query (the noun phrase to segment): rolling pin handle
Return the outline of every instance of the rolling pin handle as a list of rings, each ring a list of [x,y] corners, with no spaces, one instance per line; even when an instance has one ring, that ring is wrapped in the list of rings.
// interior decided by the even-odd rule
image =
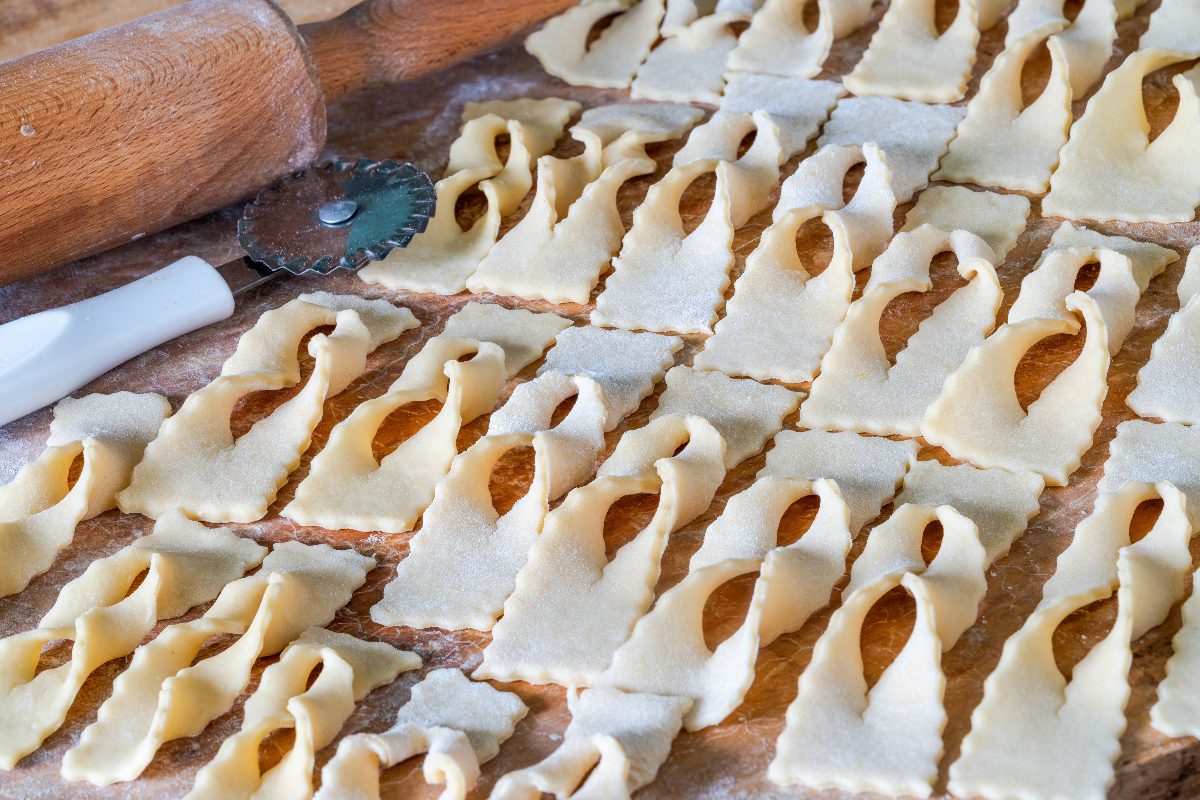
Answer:
[[[196,256],[188,256],[136,281],[103,294],[70,305],[44,311],[0,325],[0,426],[51,404],[123,362],[177,336],[231,316],[234,306],[233,296],[226,283],[211,265]]]

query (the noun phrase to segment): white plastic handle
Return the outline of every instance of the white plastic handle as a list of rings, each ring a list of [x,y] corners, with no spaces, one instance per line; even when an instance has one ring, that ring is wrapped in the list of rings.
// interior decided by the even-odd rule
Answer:
[[[233,297],[226,282],[209,263],[190,255],[136,281],[90,299],[34,314],[0,325],[0,426],[56,401],[100,375],[127,360],[173,338],[230,316],[234,307]]]

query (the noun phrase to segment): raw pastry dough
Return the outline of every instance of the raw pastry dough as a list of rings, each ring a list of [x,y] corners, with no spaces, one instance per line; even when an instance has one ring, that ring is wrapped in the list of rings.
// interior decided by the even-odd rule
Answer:
[[[1061,154],[1059,167],[1050,180],[1050,192],[1042,202],[1044,214],[1071,218],[1168,223],[1194,220],[1196,206],[1200,204],[1200,158],[1196,158],[1195,142],[1200,140],[1200,99],[1196,96],[1200,80],[1200,67],[1175,76],[1172,81],[1180,99],[1174,118],[1152,143],[1150,139],[1142,94],[1142,79],[1151,72],[1193,58],[1192,54],[1154,48],[1133,53],[1107,77],[1076,124]]]
[[[725,465],[728,470],[762,450],[768,440],[781,430],[784,418],[797,410],[800,394],[781,386],[765,385],[753,381],[733,379],[721,373],[701,371],[680,365],[666,373],[667,388],[650,418],[651,422],[669,415],[693,415],[705,418],[725,440]]]
[[[602,88],[628,88],[637,68],[645,59],[658,37],[659,25],[664,13],[664,0],[587,0],[551,19],[525,40],[525,49],[538,60],[545,71],[569,84]],[[588,42],[589,35],[596,25],[611,17],[611,22],[592,43]]]
[[[1063,222],[1053,235],[1043,257],[1054,251],[1079,247],[1092,248],[1096,250],[1109,249],[1130,258],[1133,277],[1140,291],[1144,292],[1150,280],[1179,258],[1175,251],[1150,242],[1140,241],[1121,236],[1104,235],[1085,227],[1078,227],[1069,222]]]
[[[1057,32],[1055,38],[1064,55],[1073,98],[1082,99],[1101,76],[1113,52],[1119,4],[1126,0],[1085,0],[1072,22],[1065,15],[1066,0],[1019,0],[1015,9],[1008,17],[1005,48],[1009,48],[1032,34],[1050,29]]]
[[[980,469],[967,464],[946,466],[934,461],[924,460],[916,462],[905,476],[903,488],[894,501],[896,507],[908,504],[929,506],[950,506],[976,524],[988,565],[1008,554],[1012,545],[1024,532],[1030,519],[1039,512],[1039,498],[1044,486],[1043,477],[1031,472],[1013,472],[1001,469]]]
[[[0,487],[0,546],[5,554],[0,569],[0,597],[22,591],[32,578],[48,570],[59,552],[72,541],[77,523],[115,507],[115,494],[128,484],[133,467],[141,458],[144,450],[172,409],[162,395],[121,392],[109,395],[92,394],[78,399],[69,397],[56,404],[46,447],[35,460],[21,467],[11,482]],[[82,468],[72,487],[69,477],[73,463],[82,456]]]
[[[831,144],[857,144],[874,143],[885,152],[892,175],[894,192],[898,203],[905,203],[928,184],[928,177],[935,169],[965,112],[963,107],[908,102],[888,97],[852,97],[842,99],[834,110],[818,141],[820,147]]]
[[[812,480],[827,478],[835,482],[850,511],[850,530],[856,537],[865,524],[876,518],[885,504],[892,501],[905,474],[917,461],[918,444],[912,441],[896,441],[847,432],[803,431],[784,430],[776,436],[773,448],[768,452],[765,466],[758,476],[760,480],[768,476],[802,477]]]
[[[828,118],[837,101],[847,93],[840,81],[816,80],[738,72],[726,74],[727,81],[719,107],[720,111],[732,113],[751,113],[764,110],[779,128],[782,159],[786,161],[796,154],[806,149],[808,142]]]
[[[1139,41],[1139,49],[1160,48],[1188,52],[1194,57],[1200,56],[1200,18],[1194,0],[1164,0],[1151,15],[1148,28]]]
[[[631,85],[631,98],[665,101],[718,104],[725,81],[724,76],[727,60],[737,43],[737,35],[731,26],[749,20],[749,15],[738,11],[716,11],[670,31],[664,20],[662,32],[664,38],[640,66]],[[672,5],[669,1],[667,15],[669,19]]]
[[[978,605],[986,591],[986,558],[974,523],[949,506],[904,505],[870,534],[865,551],[856,561],[842,603],[814,648],[812,660],[800,677],[798,696],[789,707],[768,776],[777,783],[901,795],[929,796],[938,775],[938,763],[944,751],[942,736],[947,718],[943,703],[946,680],[941,667],[942,656],[975,621]],[[912,596],[917,609],[913,630],[904,645],[873,686],[866,686],[860,650],[862,627],[868,612],[885,594],[899,586]],[[921,554],[922,535],[927,525],[937,520],[945,532],[937,554],[927,566]]]
[[[829,145],[804,162],[783,185],[772,225],[762,233],[758,246],[747,259],[725,314],[695,360],[695,366],[763,380],[776,379],[788,382],[810,382],[850,304],[855,283],[854,272],[881,252],[892,234],[895,197],[891,187],[891,172],[880,149],[869,145]],[[833,235],[833,253],[825,271],[811,278],[796,247],[796,235],[802,225],[819,215]],[[842,186],[847,170],[865,160],[866,171],[851,202],[842,207]]]
[[[767,112],[739,113],[718,111],[705,123],[692,131],[684,147],[675,153],[672,166],[678,168],[697,161],[719,161],[729,165],[726,174],[731,202],[730,216],[734,228],[742,227],[752,216],[769,207],[771,196],[779,182],[780,166],[783,162],[779,127]],[[739,144],[752,132],[755,140],[742,157],[738,157]]]
[[[503,742],[513,734],[516,723],[526,716],[528,709],[516,694],[497,690],[484,683],[472,682],[456,669],[440,669],[430,673],[412,689],[411,700],[400,709],[393,727],[380,734],[362,733],[347,737],[339,744],[336,755],[322,770],[322,787],[315,800],[379,800],[379,771],[425,753],[424,774],[428,784],[446,784],[440,800],[462,800],[479,776],[480,766],[497,755]]]
[[[1152,346],[1150,359],[1139,372],[1137,385],[1126,399],[1126,404],[1141,416],[1158,418],[1168,422],[1200,424],[1200,397],[1196,396],[1195,387],[1200,384],[1200,342],[1196,339],[1200,329],[1200,300],[1195,300],[1200,280],[1200,246],[1190,251],[1183,278],[1177,290],[1181,308],[1171,317],[1166,331]]]
[[[1181,627],[1172,640],[1173,654],[1166,666],[1166,675],[1157,687],[1157,701],[1150,711],[1150,718],[1154,729],[1170,737],[1200,736],[1200,707],[1196,706],[1200,695],[1198,680],[1200,673],[1200,638],[1197,633],[1200,622],[1200,594],[1193,589],[1192,594],[1183,606]],[[1192,586],[1200,585],[1200,575],[1193,573]]]
[[[669,415],[624,435],[594,481],[569,493],[559,507],[549,515],[516,580],[516,590],[504,604],[504,616],[494,625],[492,642],[485,648],[482,665],[472,675],[477,679],[516,680],[579,686],[587,685],[608,666],[613,652],[629,635],[636,621],[650,605],[668,535],[705,511],[725,474],[725,444],[717,430],[701,417]],[[605,555],[604,530],[607,511],[620,497],[657,492],[659,501],[652,521],[608,561]]]
[[[1131,642],[1162,622],[1183,593],[1184,577],[1191,563],[1188,546],[1191,535],[1183,494],[1166,482],[1153,486],[1131,486],[1112,494],[1099,494],[1093,514],[1081,523],[1069,548],[1060,556],[1055,574],[1045,585],[1042,601],[1020,629],[1006,643],[998,665],[985,683],[983,700],[972,714],[972,729],[963,742],[960,757],[950,768],[949,789],[958,796],[1015,797],[1053,797],[1068,800],[1102,798],[1114,779],[1113,763],[1120,752],[1120,737],[1126,726],[1124,710],[1130,691],[1128,676],[1132,659]],[[1069,681],[1064,679],[1055,660],[1052,636],[1068,615],[1116,592],[1118,616],[1109,633],[1075,665]],[[1131,546],[1128,528],[1136,505],[1159,495],[1165,506],[1152,531]]]
[[[1189,518],[1193,527],[1200,527],[1200,428],[1170,423],[1156,424],[1140,420],[1122,422],[1117,428],[1117,435],[1110,444],[1109,456],[1104,466],[1104,474],[1097,487],[1100,493],[1118,493],[1133,483],[1149,490],[1159,481],[1168,482],[1186,494]]]
[[[564,160],[547,155],[538,160],[538,188],[528,213],[490,249],[466,284],[470,291],[563,302],[586,303],[601,274],[617,250],[625,231],[617,201],[618,190],[633,177],[654,172],[657,163],[645,152],[645,144],[679,138],[704,115],[698,108],[673,104],[619,104],[589,109],[572,129],[572,136],[584,145],[584,153]]]
[[[903,230],[913,230],[925,224],[930,224],[944,231],[965,230],[983,239],[994,253],[996,265],[1000,265],[1025,228],[1031,207],[1029,199],[1021,195],[1003,194],[984,190],[978,191],[956,186],[933,186],[922,192],[915,206],[907,213]]]
[[[533,766],[507,774],[498,780],[489,800],[538,800],[547,792],[559,800],[628,800],[635,791],[651,783],[668,755],[690,701],[684,698],[646,694],[629,694],[609,689],[589,689],[579,694],[572,690],[566,696],[573,717],[559,747],[549,756]]]
[[[749,28],[743,33],[728,60],[728,67],[733,70],[810,78],[819,73],[829,54],[833,41],[847,35],[862,26],[870,19],[874,0],[818,0],[819,15],[815,29],[809,30],[803,20],[806,9],[813,0],[767,0],[751,19]]]
[[[927,410],[921,432],[930,444],[940,445],[957,458],[969,460],[980,466],[1038,472],[1053,486],[1065,485],[1070,474],[1079,466],[1083,453],[1091,446],[1093,433],[1101,421],[1100,409],[1107,392],[1106,378],[1110,360],[1107,328],[1100,305],[1088,294],[1076,291],[1065,300],[1066,310],[1082,315],[1086,338],[1080,356],[1051,382],[1024,412],[1015,393],[1015,371],[1022,357],[1035,343],[1054,334],[1080,334],[1079,321],[1037,317],[1008,322],[970,352],[963,364],[945,382],[942,393]]]
[[[414,238],[407,247],[394,250],[386,259],[371,262],[357,273],[367,282],[393,288],[452,295],[464,290],[465,282],[497,239],[501,218],[514,212],[531,187],[533,162],[551,150],[570,119],[581,107],[576,101],[548,98],[467,104],[463,114],[463,129],[458,139],[452,143],[446,176],[436,185],[436,207],[425,231]],[[459,198],[474,186],[487,198],[487,210],[465,232],[457,222],[456,210]],[[506,164],[502,164],[497,156],[496,139],[507,135],[511,144]]]
[[[978,93],[968,103],[967,112],[934,177],[943,180],[980,184],[1038,193],[1046,192],[1061,148],[1065,144],[1072,118],[1072,94],[1066,50],[1062,39],[1054,34],[1061,26],[1049,25],[1012,42],[997,58],[982,79]],[[1045,87],[1036,99],[1026,106],[1023,101],[1021,78],[1028,59],[1044,41],[1050,55],[1051,67]]]
[[[857,430],[877,434],[919,435],[925,411],[940,394],[945,379],[959,367],[973,347],[982,342],[993,329],[1003,294],[994,268],[991,248],[979,237],[963,229],[948,233],[929,224],[897,235],[887,249],[875,262],[861,298],[853,303],[834,334],[831,347],[801,409],[800,422],[809,427]],[[927,292],[933,287],[929,272],[933,257],[944,250],[955,254],[958,273],[970,282],[940,303],[889,365],[879,330],[880,318],[889,302],[907,292]]]
[[[241,729],[223,742],[216,756],[197,773],[193,790],[186,795],[186,800],[225,800],[262,798],[308,800],[313,794],[312,779],[316,751],[330,744],[359,701],[376,688],[393,682],[400,673],[421,667],[420,657],[382,642],[371,642],[320,628],[310,628],[284,650],[279,660],[264,671],[258,687],[246,701]],[[294,729],[295,741],[278,763],[264,773],[259,770],[259,747],[272,733]]]
[[[891,0],[870,43],[852,72],[843,78],[846,88],[856,95],[886,95],[928,103],[954,102],[963,98],[975,59],[980,32],[978,0],[960,0],[953,23],[940,35],[935,24],[936,0]]]
[[[629,639],[615,652],[611,666],[595,681],[597,686],[686,697],[694,701],[685,718],[686,729],[695,731],[721,722],[742,702],[753,681],[758,650],[782,634],[799,629],[813,612],[828,604],[835,583],[842,577],[852,538],[848,525],[850,513],[833,481],[780,476],[764,477],[730,499],[723,513],[706,531],[702,548],[692,557],[686,577],[661,596],[651,611],[637,623]],[[706,646],[703,627],[705,605],[711,594],[730,579],[760,571],[743,624],[713,651]],[[776,547],[779,524],[785,512],[796,501],[814,494],[821,498],[818,513],[803,536],[791,545]]]
[[[374,559],[349,550],[336,550],[326,545],[305,545],[290,541],[276,545],[257,573],[227,585],[207,612],[197,620],[170,625],[152,641],[138,647],[128,668],[115,681],[112,694],[101,707],[96,721],[84,730],[77,745],[64,755],[61,774],[68,781],[86,780],[98,786],[132,780],[141,774],[162,744],[173,739],[198,735],[214,719],[227,711],[248,683],[255,660],[277,653],[310,627],[326,625],[364,582],[367,572],[376,565]],[[216,637],[234,635],[237,641],[217,654],[195,661],[204,646]]]
[[[218,378],[190,395],[147,447],[128,487],[117,496],[121,510],[154,518],[173,510],[208,522],[250,522],[263,517],[278,491],[298,464],[323,413],[325,400],[343,390],[365,370],[367,353],[418,324],[410,311],[385,301],[322,292],[304,295],[276,309],[267,311],[240,339],[235,353],[226,361]],[[310,377],[300,391],[234,441],[230,428],[231,414],[240,399],[257,391],[285,389],[300,383],[301,373],[297,350],[304,335],[324,325],[337,325],[331,335],[316,334],[309,340],[308,351],[315,361]]]
[[[215,597],[223,587],[263,560],[267,549],[224,528],[211,529],[172,512],[157,522],[152,533],[136,540],[115,554],[92,562],[83,574],[63,586],[54,604],[37,629],[0,639],[0,768],[12,769],[20,758],[33,751],[62,724],[84,681],[98,666],[132,652],[160,619],[172,618]],[[59,667],[37,671],[42,648],[54,640],[72,640],[71,660]],[[135,590],[129,591],[134,580],[145,571],[145,578]]]
[[[462,426],[493,408],[505,382],[538,357],[554,337],[571,323],[552,314],[539,314],[470,302],[447,321],[447,332],[428,341],[384,394],[361,404],[331,431],[327,444],[312,460],[309,473],[281,514],[303,525],[315,525],[327,528],[400,533],[409,530],[433,498],[434,486],[447,472],[457,451],[457,437]],[[373,455],[373,441],[388,416],[404,405],[433,399],[443,401],[439,414],[378,462]],[[457,360],[471,354],[469,361]]]

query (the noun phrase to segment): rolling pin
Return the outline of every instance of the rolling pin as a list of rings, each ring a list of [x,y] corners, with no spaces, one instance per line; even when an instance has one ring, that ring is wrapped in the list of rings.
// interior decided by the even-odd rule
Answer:
[[[297,27],[271,0],[193,0],[174,8],[0,64],[0,285],[107,249],[240,201],[318,157],[326,139],[326,104],[368,85],[414,79],[462,60],[573,4],[576,0],[505,0],[484,4],[455,0],[367,0],[332,20]]]

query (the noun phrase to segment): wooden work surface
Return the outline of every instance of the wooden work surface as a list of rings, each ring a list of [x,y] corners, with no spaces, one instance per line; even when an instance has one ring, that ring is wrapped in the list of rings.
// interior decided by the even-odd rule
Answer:
[[[368,373],[330,402],[307,455],[264,521],[240,529],[263,543],[290,539],[350,546],[379,557],[380,565],[331,627],[415,650],[427,667],[371,694],[352,715],[344,731],[384,730],[422,673],[445,665],[469,669],[478,663],[487,634],[380,628],[366,614],[406,553],[408,537],[300,527],[278,516],[334,425],[364,399],[382,393],[412,355],[467,298],[384,292],[341,273],[328,279],[282,279],[239,300],[234,317],[159,347],[102,377],[81,392],[154,391],[166,394],[175,405],[215,376],[239,337],[264,310],[318,288],[392,299],[413,309],[423,325],[370,355]],[[1123,401],[1177,303],[1174,290],[1183,269],[1181,260],[1152,282],[1138,309],[1136,325],[1111,368],[1102,426],[1068,487],[1047,489],[1028,531],[988,573],[989,589],[976,624],[946,656],[948,722],[943,770],[956,756],[986,676],[997,662],[1003,643],[1033,608],[1076,524],[1091,510],[1097,483],[1117,424],[1133,416]],[[589,106],[622,98],[624,93],[574,89],[546,76],[517,43],[413,86],[400,86],[347,98],[330,110],[329,154],[407,158],[438,175],[464,101],[532,95],[574,97]],[[679,737],[657,780],[638,796],[649,798],[844,797],[848,795],[777,788],[764,775],[798,679],[830,614],[827,610],[760,653],[756,680],[745,704],[720,726]],[[105,788],[62,783],[57,774],[62,755],[89,722],[128,658],[101,667],[86,683],[64,726],[12,772],[0,774],[0,797],[166,798],[186,793],[196,771],[241,723],[241,704],[217,720],[200,737],[168,743],[138,782]],[[0,321],[86,297],[131,280],[189,252],[218,263],[237,254],[233,228],[239,208],[221,213],[0,290]],[[1195,740],[1169,740],[1152,730],[1147,717],[1180,619],[1176,608],[1167,623],[1136,642],[1132,673],[1133,690],[1113,798],[1183,798],[1200,794]],[[147,518],[110,512],[84,523],[52,569],[18,595],[0,600],[0,635],[33,628],[62,585],[98,557],[112,554],[152,526]],[[484,797],[499,775],[539,760],[555,748],[569,719],[562,688],[510,685],[532,709],[496,759],[488,764],[471,797]],[[678,582],[707,525],[719,514],[728,496],[748,486],[765,459],[761,453],[731,471],[710,511],[671,538],[658,591]],[[912,601],[890,596],[869,618],[863,644],[868,673],[877,674],[902,644],[912,625]],[[950,263],[935,263],[933,292],[902,297],[884,316],[885,338],[897,348],[933,306],[959,285]],[[1001,320],[1058,222],[1039,218],[1036,199],[1030,224],[999,270],[1006,296]],[[51,413],[42,411],[0,429],[0,479],[6,480],[41,448]],[[1056,641],[1065,667],[1106,634],[1114,616],[1115,599],[1070,617]],[[1064,335],[1038,347],[1019,372],[1022,393],[1035,393],[1075,357],[1080,342]],[[1200,223],[1177,225],[1101,225],[1100,230],[1152,240],[1183,253],[1200,241]],[[736,582],[709,607],[712,632],[731,632],[749,599],[750,582]],[[423,786],[418,759],[383,774],[385,797],[435,797],[439,790]],[[422,406],[390,418],[378,441],[383,448],[416,430],[435,410]],[[874,32],[874,24],[838,44],[825,77],[845,74]],[[1159,72],[1148,82],[1148,106],[1157,126],[1172,114],[1169,79]],[[1134,47],[1157,0],[1121,26],[1114,64]],[[625,503],[609,531],[614,540],[631,535],[652,509]],[[282,400],[279,392],[242,404],[235,420],[235,434]],[[1001,46],[1004,23],[984,35],[972,88]],[[770,216],[762,213],[737,234],[738,270]],[[802,249],[819,265],[828,260],[828,243],[815,228],[805,229]],[[654,178],[646,176],[624,187],[621,203],[626,221]],[[509,496],[523,490],[529,464],[501,464]],[[708,206],[706,190],[685,195],[685,217],[698,218]],[[653,396],[613,434],[642,424],[657,402]],[[459,443],[464,446],[484,432],[485,419],[469,425]],[[62,663],[69,651],[61,642],[47,654],[47,664]],[[589,308],[576,306],[554,308],[582,322]],[[689,363],[700,337],[691,337],[677,363]],[[653,151],[664,172],[675,145]],[[925,446],[920,457],[947,460],[943,452]],[[547,311],[552,305],[503,301]],[[898,225],[909,205],[897,210]]]

